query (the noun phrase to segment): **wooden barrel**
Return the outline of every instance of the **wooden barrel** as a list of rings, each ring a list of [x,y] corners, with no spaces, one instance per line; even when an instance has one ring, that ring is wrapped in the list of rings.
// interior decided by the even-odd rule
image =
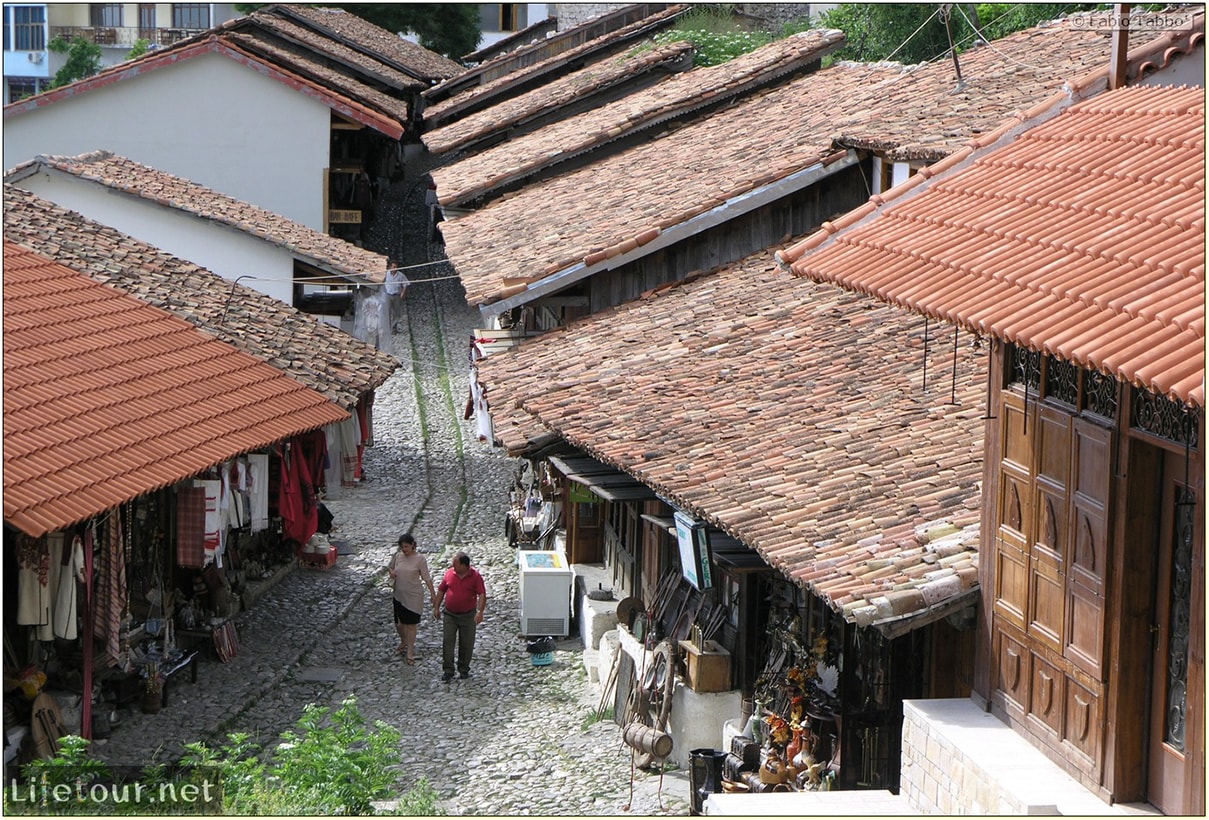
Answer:
[[[673,746],[673,741],[670,735],[655,728],[638,723],[629,723],[623,731],[623,739],[626,744],[638,750],[659,758],[665,758],[671,753]]]

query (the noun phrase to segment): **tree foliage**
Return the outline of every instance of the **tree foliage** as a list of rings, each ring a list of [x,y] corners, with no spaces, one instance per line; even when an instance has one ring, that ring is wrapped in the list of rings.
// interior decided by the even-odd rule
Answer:
[[[66,62],[56,73],[50,84],[50,88],[56,88],[94,75],[101,70],[101,50],[100,46],[77,35],[69,42],[61,36],[57,36],[48,43],[48,49],[54,53],[67,53]]]
[[[875,61],[890,59],[909,64],[929,61],[945,55],[950,47],[949,32],[943,19],[942,8],[950,8],[952,40],[958,51],[970,47],[979,36],[989,40],[999,38],[1061,15],[1095,8],[1097,4],[1045,3],[940,4],[934,3],[843,3],[821,15],[822,25],[843,30],[847,34],[848,44],[836,54],[836,59]],[[982,34],[974,32],[977,25]]]
[[[338,3],[324,4],[329,7],[341,8],[390,32],[414,34],[421,46],[457,61],[477,49],[481,37],[478,4],[448,3],[408,3]],[[237,3],[234,8],[243,13],[248,13],[267,4],[253,4]]]

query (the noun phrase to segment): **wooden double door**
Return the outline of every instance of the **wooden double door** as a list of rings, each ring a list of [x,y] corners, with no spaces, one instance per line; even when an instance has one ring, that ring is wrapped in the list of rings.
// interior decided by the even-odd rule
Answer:
[[[990,590],[990,701],[999,713],[1104,800],[1147,801],[1168,814],[1184,814],[1204,806],[1192,793],[1204,786],[1203,737],[1196,718],[1204,704],[1203,652],[1196,658],[1197,641],[1204,641],[1203,549],[1203,461],[1178,448],[1162,446],[1122,431],[1114,423],[1003,391],[1000,404],[999,457],[996,462],[994,541]]]

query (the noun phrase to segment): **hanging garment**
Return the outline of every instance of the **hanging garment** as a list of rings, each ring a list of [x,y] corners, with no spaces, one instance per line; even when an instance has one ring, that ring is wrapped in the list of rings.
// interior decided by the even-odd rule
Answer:
[[[324,474],[325,497],[329,499],[337,499],[341,497],[341,487],[345,486],[343,475],[344,464],[343,449],[340,431],[340,422],[324,426],[328,459]]]
[[[249,514],[251,531],[256,532],[267,529],[269,520],[269,454],[248,454],[248,488],[250,505]]]
[[[70,549],[63,552],[53,610],[53,620],[54,636],[74,641],[78,636],[78,583],[83,582],[84,556],[84,544],[80,536],[74,536]]]
[[[349,418],[339,422],[336,426],[339,437],[339,454],[341,471],[340,484],[344,487],[351,487],[356,485],[359,474],[360,426],[355,412]]]
[[[205,491],[204,540],[204,563],[208,563],[218,558],[221,554],[225,529],[223,525],[224,515],[221,506],[222,480],[195,479],[193,483],[195,487],[201,487]]]
[[[120,638],[122,617],[127,605],[127,589],[123,529],[119,514],[110,515],[106,536],[96,569],[96,578],[92,598],[92,636],[104,646],[98,660],[103,668],[123,664]]]
[[[279,491],[279,513],[283,521],[283,532],[286,537],[300,544],[306,544],[317,530],[318,522],[317,500],[302,448],[296,440],[290,442],[288,457],[282,459],[281,480]]]
[[[205,489],[201,487],[186,486],[178,488],[177,507],[177,563],[180,567],[199,569],[205,565],[205,536],[206,496]]]
[[[94,546],[96,542],[96,526],[93,522],[86,531],[81,572],[83,584],[83,595],[80,605],[83,624],[83,632],[86,637],[82,642],[83,655],[82,686],[81,737],[92,740],[92,727],[93,674],[95,643],[92,639],[92,617],[94,554]],[[112,509],[109,517],[116,518],[118,513]]]
[[[51,624],[50,559],[48,538],[35,538],[23,533],[18,533],[16,539],[19,581],[18,586],[18,605],[17,624],[33,626]]]

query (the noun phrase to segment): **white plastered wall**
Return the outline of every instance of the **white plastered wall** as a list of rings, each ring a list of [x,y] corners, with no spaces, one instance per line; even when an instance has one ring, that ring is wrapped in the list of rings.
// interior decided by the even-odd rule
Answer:
[[[331,111],[325,104],[220,54],[205,54],[15,114],[6,114],[3,124],[4,168],[8,169],[39,154],[77,154],[102,149],[203,184],[241,200],[250,202],[320,231],[324,225],[323,171],[328,165]]]
[[[200,265],[229,280],[243,277],[241,283],[287,303],[292,304],[293,254],[286,249],[232,228],[148,201],[117,193],[100,185],[56,172],[34,174],[16,184],[47,200],[148,243],[173,255]]]

